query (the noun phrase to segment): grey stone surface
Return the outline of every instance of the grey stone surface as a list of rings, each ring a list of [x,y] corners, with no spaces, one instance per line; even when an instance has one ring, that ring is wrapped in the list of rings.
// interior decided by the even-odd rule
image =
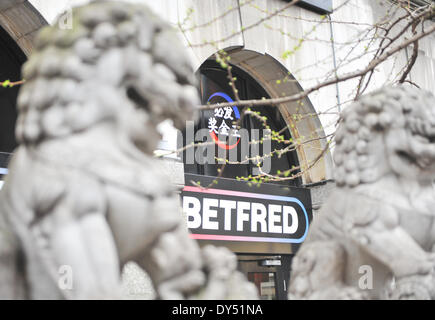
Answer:
[[[434,212],[435,198],[433,182],[435,177],[435,99],[432,93],[407,86],[385,87],[361,98],[343,112],[341,123],[336,134],[336,146],[335,155],[337,187],[332,193],[311,225],[308,237],[293,260],[289,298],[294,299],[435,299],[435,245]]]
[[[96,1],[86,6],[76,8],[73,13],[75,21],[73,30],[46,27],[37,37],[36,50],[23,69],[26,82],[20,92],[16,136],[20,144],[9,165],[9,173],[0,194],[0,298],[49,299],[110,299],[124,297],[126,288],[121,285],[121,269],[131,261],[144,270],[151,280],[157,297],[164,299],[204,298],[209,299],[257,299],[256,288],[237,271],[234,254],[224,248],[206,247],[202,249],[188,236],[175,187],[165,173],[161,162],[152,156],[160,137],[156,126],[168,118],[180,129],[192,117],[199,100],[189,59],[171,34],[173,30],[165,23],[154,17],[146,7],[119,2]],[[119,25],[131,22],[130,28],[135,28],[134,36],[127,41]],[[144,47],[143,34],[148,34],[159,46]],[[125,274],[140,273],[128,266]],[[163,55],[164,48],[172,54]],[[146,283],[144,272],[141,283]]]

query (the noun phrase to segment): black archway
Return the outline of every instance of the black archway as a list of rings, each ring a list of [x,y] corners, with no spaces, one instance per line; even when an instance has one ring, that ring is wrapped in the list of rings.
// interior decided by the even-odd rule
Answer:
[[[199,78],[200,86],[200,93],[203,105],[209,102],[222,102],[229,101],[222,97],[223,94],[232,100],[236,100],[228,83],[228,75],[226,70],[213,60],[206,60],[201,66],[197,74]],[[269,98],[269,96],[260,84],[252,77],[241,69],[236,66],[232,65],[232,75],[238,80],[234,83],[237,88],[238,94],[242,100]],[[287,125],[278,108],[251,107],[251,110],[267,117],[269,128],[277,132],[282,130],[282,134],[287,140],[291,138],[289,130],[285,130]],[[299,163],[296,151],[286,152],[282,157],[274,154],[270,157],[271,163],[270,173],[275,174],[280,171],[284,171],[289,170],[293,167],[298,167]],[[234,179],[238,177],[246,177],[254,174],[253,169],[256,165],[251,161],[240,164],[227,164],[224,171],[220,176],[224,178],[229,178]],[[210,164],[188,164],[184,161],[184,165],[185,173],[205,175],[208,176],[218,176],[218,170],[221,165],[216,163]],[[196,126],[195,131],[199,129],[210,128],[209,120],[216,117],[215,110],[203,110],[200,114],[200,118]],[[242,118],[241,127],[249,131],[253,129],[263,129],[262,123],[255,117],[246,115]],[[271,143],[271,150],[284,149],[286,145],[273,141]],[[302,180],[298,178],[297,179],[286,181],[281,184],[300,186]],[[262,145],[258,143],[258,146],[252,145],[248,148],[259,147],[259,155],[268,154],[268,152],[264,151]],[[250,135],[248,140],[260,140],[260,136],[255,138]],[[233,120],[226,123],[229,127],[236,119],[230,118]],[[240,154],[237,154],[238,162],[243,160]],[[215,147],[215,154],[218,155],[218,144]],[[216,127],[223,123],[216,123]],[[184,141],[185,146],[188,141]],[[183,156],[183,161],[187,157]],[[219,93],[220,95],[214,96]],[[211,101],[208,100],[212,97]]]

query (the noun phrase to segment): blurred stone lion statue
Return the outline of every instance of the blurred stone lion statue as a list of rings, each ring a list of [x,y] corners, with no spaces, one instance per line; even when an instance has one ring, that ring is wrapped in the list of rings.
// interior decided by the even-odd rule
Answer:
[[[19,115],[15,134],[20,144],[11,160],[8,175],[0,195],[0,299],[114,299],[121,298],[120,272],[125,262],[134,261],[147,271],[160,299],[256,299],[256,288],[236,270],[238,260],[228,249],[208,246],[202,249],[189,236],[175,189],[152,154],[160,137],[156,126],[169,118],[177,128],[182,128],[187,120],[192,118],[199,101],[193,69],[183,47],[172,29],[143,6],[117,2],[95,1],[73,10],[73,27],[70,31],[48,26],[38,34],[34,52],[22,70],[26,83],[21,89],[18,100]],[[72,284],[66,291],[59,286],[60,270],[71,270]]]
[[[435,258],[435,202],[433,182],[435,178],[435,99],[432,93],[402,85],[393,87],[387,87],[362,97],[344,111],[335,139],[336,143],[334,154],[337,187],[324,205],[311,226],[308,237],[296,255],[292,267],[292,276],[289,294],[290,299],[435,299],[435,280],[434,276]]]

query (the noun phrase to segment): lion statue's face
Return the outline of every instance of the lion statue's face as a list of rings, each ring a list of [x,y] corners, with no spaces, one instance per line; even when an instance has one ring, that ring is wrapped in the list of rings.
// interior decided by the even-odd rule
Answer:
[[[199,100],[193,68],[184,48],[172,28],[152,14],[146,7],[120,2],[95,1],[88,5],[75,8],[73,12],[73,28],[64,30],[54,26],[44,28],[37,37],[34,52],[23,68],[23,75],[26,81],[20,92],[18,100],[19,114],[16,132],[18,142],[27,145],[36,145],[47,140],[64,139],[105,125],[122,135],[141,151],[151,154],[160,138],[157,127],[160,122],[170,118],[176,128],[183,128],[187,119],[192,119]]]
[[[386,133],[385,143],[389,162],[392,170],[398,175],[404,176],[410,179],[416,179],[422,181],[428,180],[432,181],[435,180],[435,99],[431,93],[422,91],[414,90],[403,102],[408,104],[404,106],[403,119],[400,126],[392,126]]]
[[[354,187],[362,183],[371,183],[390,173],[414,180],[425,181],[429,182],[435,180],[435,99],[432,93],[403,85],[394,87],[387,87],[362,97],[352,105],[344,110],[341,123],[336,133],[336,147],[334,153],[334,158],[336,165],[336,181],[338,186]]]

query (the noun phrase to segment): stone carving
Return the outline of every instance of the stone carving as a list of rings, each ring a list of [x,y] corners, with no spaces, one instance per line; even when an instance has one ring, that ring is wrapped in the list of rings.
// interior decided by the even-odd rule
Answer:
[[[194,115],[194,108],[199,102],[193,71],[184,49],[172,29],[142,6],[118,2],[96,1],[73,10],[73,30],[45,27],[38,36],[35,51],[22,70],[27,83],[21,89],[18,102],[19,112],[16,135],[20,144],[10,163],[8,176],[0,195],[0,298],[59,299],[120,298],[120,270],[127,261],[134,261],[147,271],[160,299],[204,298],[223,299],[256,299],[256,288],[236,270],[235,256],[228,249],[211,247],[200,248],[188,235],[174,187],[163,173],[158,161],[153,159],[152,153],[160,139],[156,126],[165,119],[171,119],[179,129]]]
[[[435,201],[433,183],[435,176],[435,99],[432,93],[405,86],[388,87],[362,97],[343,112],[341,122],[336,134],[336,145],[334,154],[337,186],[311,225],[308,237],[296,255],[292,267],[292,275],[289,298],[294,299],[435,299],[435,280],[434,276],[435,258]]]

